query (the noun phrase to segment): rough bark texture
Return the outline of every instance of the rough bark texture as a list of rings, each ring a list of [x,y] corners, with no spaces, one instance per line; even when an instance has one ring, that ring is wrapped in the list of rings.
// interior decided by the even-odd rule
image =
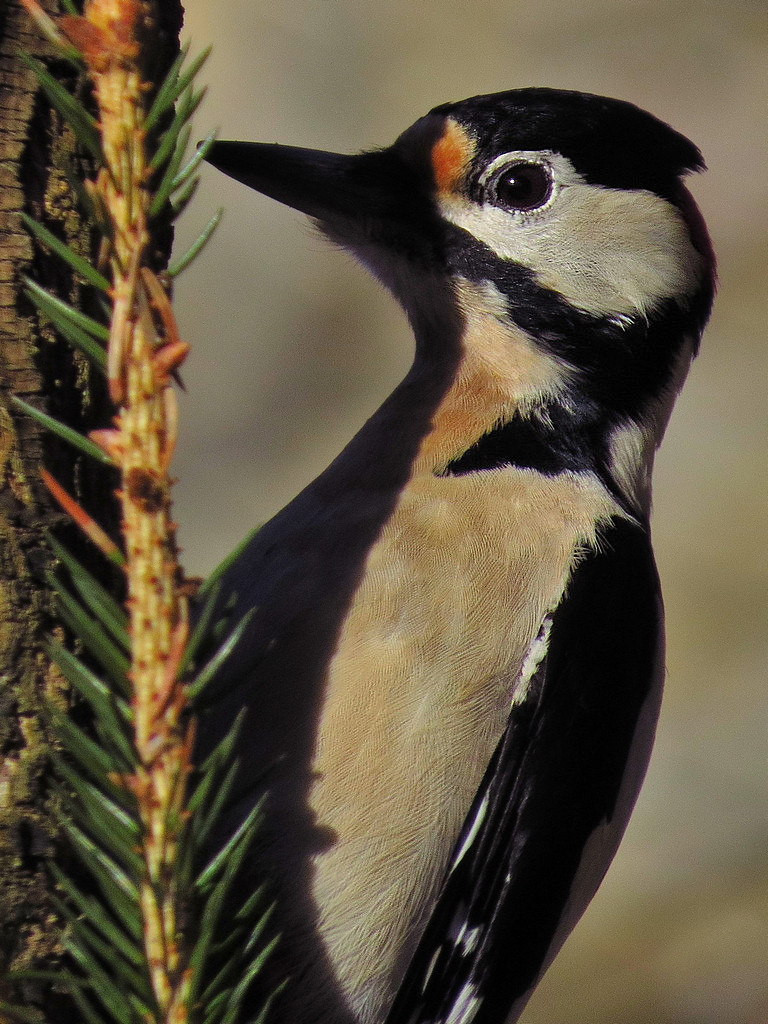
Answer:
[[[77,305],[81,298],[79,284],[50,253],[33,244],[20,218],[25,211],[83,253],[89,253],[94,241],[80,219],[67,179],[68,169],[82,170],[71,133],[37,90],[35,75],[16,57],[19,49],[40,58],[62,79],[75,85],[71,67],[55,60],[17,0],[0,0],[0,998],[19,1002],[20,992],[8,993],[1,981],[8,969],[51,966],[61,954],[61,932],[46,864],[57,847],[49,759],[51,740],[43,708],[50,699],[66,705],[69,694],[46,660],[43,645],[56,627],[52,598],[45,581],[49,560],[43,533],[54,525],[66,531],[65,542],[88,562],[92,556],[57,511],[38,477],[43,464],[109,528],[117,523],[112,480],[80,459],[10,404],[14,394],[86,432],[94,423],[105,424],[109,416],[101,382],[91,375],[88,365],[58,338],[22,293],[25,274]],[[175,0],[164,3],[153,56],[162,70],[177,53],[182,6]],[[64,1024],[69,1018],[64,1005],[32,983],[21,994],[23,1002],[43,1007],[48,1017]],[[171,238],[168,230],[159,247],[167,254]],[[45,0],[43,7],[57,14],[56,0]]]
[[[8,403],[12,394],[34,402],[53,389],[63,398],[73,399],[78,370],[69,354],[42,325],[21,293],[21,276],[32,272],[36,254],[21,221],[22,211],[35,215],[69,238],[80,231],[61,170],[55,166],[72,142],[37,95],[35,76],[16,56],[17,47],[42,57],[45,51],[24,11],[12,0],[0,19],[0,469],[0,798],[0,953],[2,969],[49,964],[58,953],[60,928],[54,912],[45,864],[56,832],[47,795],[50,740],[43,713],[44,700],[59,688],[41,649],[52,626],[50,597],[43,580],[47,559],[42,532],[59,519],[37,475],[45,451],[40,429],[30,418],[19,416]],[[53,469],[71,479],[73,466],[61,465],[61,453],[45,452]],[[50,260],[38,257],[36,270],[48,279],[57,273]]]

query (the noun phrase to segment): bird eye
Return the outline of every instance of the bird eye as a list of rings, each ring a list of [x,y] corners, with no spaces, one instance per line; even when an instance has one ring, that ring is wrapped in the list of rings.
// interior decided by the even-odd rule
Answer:
[[[547,166],[539,163],[518,162],[507,166],[497,177],[492,188],[497,204],[509,210],[531,211],[544,205],[551,196],[553,184],[550,170]]]

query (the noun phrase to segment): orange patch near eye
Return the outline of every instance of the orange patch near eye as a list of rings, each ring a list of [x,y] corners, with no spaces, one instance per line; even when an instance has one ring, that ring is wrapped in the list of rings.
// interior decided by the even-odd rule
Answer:
[[[475,153],[475,142],[459,123],[449,118],[444,133],[433,146],[431,156],[436,184],[440,193],[454,192],[464,176]]]

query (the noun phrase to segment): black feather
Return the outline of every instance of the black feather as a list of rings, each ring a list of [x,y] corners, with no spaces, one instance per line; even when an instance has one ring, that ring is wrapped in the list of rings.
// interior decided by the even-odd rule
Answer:
[[[660,588],[646,528],[617,518],[602,538],[600,549],[588,555],[576,570],[563,600],[553,615],[548,651],[531,681],[526,699],[516,705],[456,844],[451,864],[474,831],[465,853],[444,880],[440,895],[391,1011],[386,1024],[500,1023],[528,994],[557,950],[552,948],[585,847],[596,828],[612,819],[643,704],[658,701],[654,688],[663,633]],[[473,1016],[451,1016],[470,989],[479,1003]],[[638,789],[650,751],[651,729],[634,784]],[[472,826],[483,803],[487,805],[479,829]],[[464,925],[464,943],[455,941],[458,926]],[[617,842],[626,821],[618,824]]]

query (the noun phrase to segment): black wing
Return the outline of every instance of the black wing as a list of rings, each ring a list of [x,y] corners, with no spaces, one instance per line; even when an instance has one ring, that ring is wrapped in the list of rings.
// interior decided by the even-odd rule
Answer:
[[[513,706],[507,725],[459,837],[438,899],[387,1019],[387,1024],[499,1024],[516,1020],[535,985],[593,895],[616,850],[647,766],[660,699],[663,656],[663,616],[659,583],[646,527],[618,518],[603,534],[599,548],[578,564],[562,602],[544,625],[538,641],[542,654],[525,693]]]

